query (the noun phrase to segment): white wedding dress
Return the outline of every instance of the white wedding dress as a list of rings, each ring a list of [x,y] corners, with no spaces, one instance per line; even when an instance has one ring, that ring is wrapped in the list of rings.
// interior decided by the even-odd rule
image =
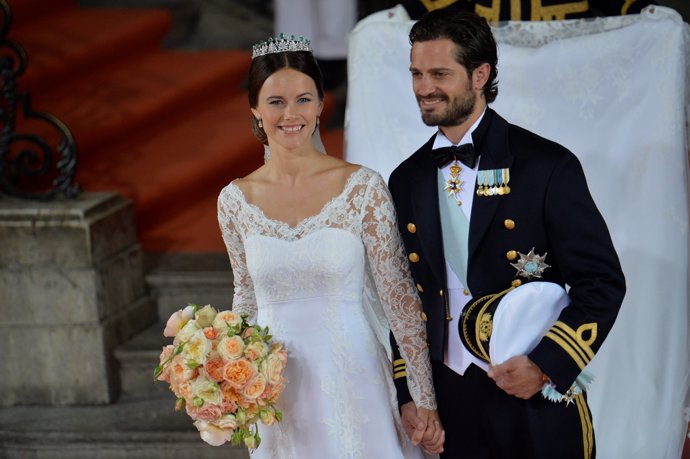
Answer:
[[[250,319],[269,327],[275,339],[283,343],[289,352],[286,373],[287,385],[278,402],[284,416],[283,422],[269,426],[260,426],[261,444],[251,458],[335,459],[340,458],[423,458],[421,450],[412,446],[401,428],[392,376],[391,364],[386,348],[389,323],[407,363],[408,383],[416,406],[436,408],[419,299],[410,277],[389,193],[381,177],[364,166],[351,174],[340,194],[327,202],[319,213],[300,222],[294,227],[266,216],[260,208],[247,202],[241,190],[233,182],[223,189],[218,200],[219,221],[233,269],[235,290],[232,310],[249,313]]]

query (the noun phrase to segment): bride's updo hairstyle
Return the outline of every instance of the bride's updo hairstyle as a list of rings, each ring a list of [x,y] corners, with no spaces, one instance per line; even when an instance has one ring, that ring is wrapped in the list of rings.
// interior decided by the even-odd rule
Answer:
[[[286,68],[290,68],[305,74],[313,80],[320,100],[324,101],[324,94],[322,74],[309,46],[309,42],[304,40],[286,39],[282,36],[274,42],[270,40],[271,48],[268,44],[262,43],[254,47],[252,61],[249,69],[248,80],[248,96],[250,108],[256,108],[258,104],[259,93],[266,80],[276,72]],[[259,126],[258,120],[252,115],[252,130],[257,139],[265,145],[268,145],[267,137],[263,128]],[[310,50],[290,50],[282,51],[275,45],[280,43],[284,43],[288,46]]]

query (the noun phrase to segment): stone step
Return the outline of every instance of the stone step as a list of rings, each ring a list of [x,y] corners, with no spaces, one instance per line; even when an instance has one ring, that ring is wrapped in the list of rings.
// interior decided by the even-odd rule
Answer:
[[[160,322],[152,326],[115,350],[115,357],[119,363],[120,386],[121,391],[120,396],[120,401],[128,401],[143,400],[155,397],[167,398],[174,404],[174,396],[170,390],[167,383],[153,380],[153,371],[159,363],[159,357],[163,346],[172,342],[172,340],[163,336],[164,322]]]
[[[201,305],[210,304],[219,310],[231,309],[233,292],[233,278],[228,255],[221,252],[199,253],[162,253],[146,252],[144,259],[144,269],[146,273],[146,281],[152,296],[158,301],[158,311],[160,320],[165,323],[171,314],[191,303]]]
[[[125,402],[104,406],[48,407],[12,407],[0,409],[0,457],[8,459],[162,459],[221,459],[248,459],[249,455],[245,449],[227,444],[219,447],[213,447],[202,441],[191,420],[186,414],[173,412],[174,397],[160,397],[146,400]]]
[[[189,303],[195,303],[200,305],[211,304],[218,309],[229,309],[232,301],[232,275],[227,255],[223,253],[145,253],[144,258],[144,267],[147,285],[152,297],[157,301],[159,321],[120,346],[114,352],[119,365],[121,394],[121,400],[126,401],[144,400],[153,397],[173,397],[166,383],[153,381],[153,372],[158,363],[162,346],[172,343],[172,339],[163,336],[165,324],[172,313],[184,307]]]

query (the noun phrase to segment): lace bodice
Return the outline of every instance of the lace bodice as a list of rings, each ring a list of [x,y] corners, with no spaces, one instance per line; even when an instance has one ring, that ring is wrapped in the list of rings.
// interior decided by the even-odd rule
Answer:
[[[303,220],[295,226],[270,218],[258,207],[247,202],[237,184],[231,183],[221,191],[218,201],[218,218],[223,238],[227,247],[234,275],[233,309],[247,314],[255,321],[260,305],[289,300],[337,295],[349,297],[357,296],[360,302],[373,298],[379,299],[373,307],[375,315],[388,323],[408,364],[408,382],[411,394],[418,407],[435,409],[436,405],[420,302],[411,279],[396,221],[395,211],[387,188],[380,175],[362,166],[350,175],[342,192],[326,203],[319,213]],[[276,250],[276,240],[284,249]]]

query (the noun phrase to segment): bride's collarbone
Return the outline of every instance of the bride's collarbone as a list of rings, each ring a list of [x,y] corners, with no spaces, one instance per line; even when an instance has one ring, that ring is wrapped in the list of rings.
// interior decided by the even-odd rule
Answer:
[[[294,226],[303,220],[321,213],[328,204],[344,192],[353,173],[357,171],[359,167],[343,167],[322,173],[316,174],[307,180],[303,180],[289,185],[278,181],[243,179],[238,185],[248,203],[258,207],[268,218],[281,221]]]

